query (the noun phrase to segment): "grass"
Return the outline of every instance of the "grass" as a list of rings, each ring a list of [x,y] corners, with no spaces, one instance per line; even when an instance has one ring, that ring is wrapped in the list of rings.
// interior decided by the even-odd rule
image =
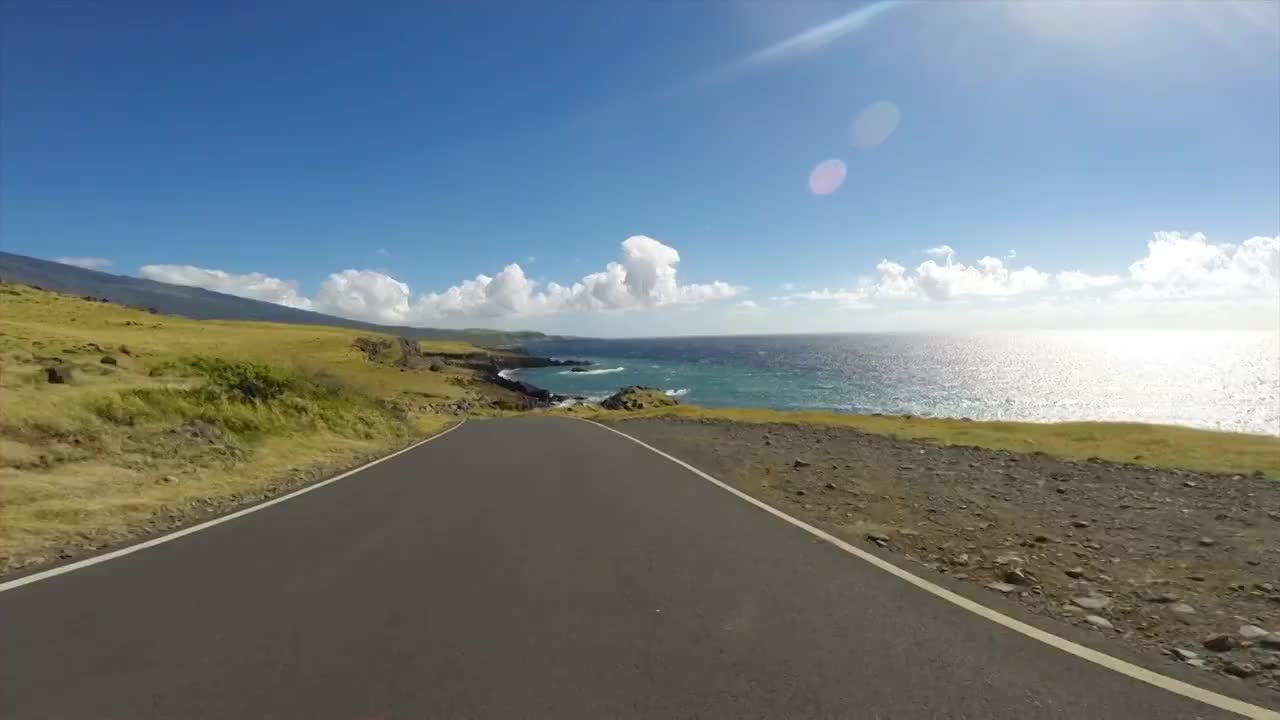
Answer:
[[[12,285],[0,285],[0,534],[0,572],[125,539],[148,529],[174,525],[202,512],[269,495],[316,475],[377,455],[443,428],[452,419],[435,409],[476,393],[469,371],[455,369],[435,373],[371,362],[352,344],[359,331],[319,326],[189,320]],[[458,342],[422,342],[424,353],[475,353],[478,348]],[[60,364],[72,367],[71,382],[48,384],[44,368]]]
[[[948,445],[962,445],[1025,452],[1040,452],[1055,456],[1082,460],[1094,457],[1117,462],[1234,474],[1249,474],[1260,471],[1270,478],[1280,478],[1280,437],[1204,430],[1170,426],[1132,423],[1077,422],[1047,423],[980,421],[915,417],[854,415],[829,412],[788,412],[759,409],[718,409],[683,405],[632,412],[578,410],[600,420],[621,420],[637,418],[678,418],[692,420],[718,420],[745,423],[803,424],[850,428],[865,432]]]

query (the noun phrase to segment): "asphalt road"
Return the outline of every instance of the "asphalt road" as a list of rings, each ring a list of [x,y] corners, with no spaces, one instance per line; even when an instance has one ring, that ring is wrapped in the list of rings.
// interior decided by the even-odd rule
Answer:
[[[1045,718],[1218,718],[1226,714],[1078,659],[963,611],[765,513],[636,444],[598,427],[566,419],[524,418],[473,422],[434,442],[311,493],[153,548],[0,593],[0,718],[37,718],[328,718],[354,720],[425,718]]]

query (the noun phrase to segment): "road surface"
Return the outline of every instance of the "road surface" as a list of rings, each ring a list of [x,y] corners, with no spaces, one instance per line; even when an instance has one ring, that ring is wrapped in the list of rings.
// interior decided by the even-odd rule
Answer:
[[[471,422],[444,437],[313,492],[155,547],[0,593],[0,718],[31,718],[292,718],[362,720],[425,718],[1041,718],[1219,718],[1223,712],[1093,665],[963,611],[781,521],[635,443],[594,425],[555,417]]]

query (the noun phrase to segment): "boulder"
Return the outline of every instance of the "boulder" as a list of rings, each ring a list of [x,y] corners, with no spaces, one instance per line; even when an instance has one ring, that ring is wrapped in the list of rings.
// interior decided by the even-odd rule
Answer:
[[[100,359],[100,363],[104,365],[117,366],[118,362],[116,358],[107,354]]]
[[[66,364],[62,364],[44,368],[47,382],[51,384],[65,384],[71,382],[73,375],[73,370],[71,366]]]
[[[666,395],[661,389],[638,386],[628,386],[615,393],[600,403],[602,407],[609,410],[621,410],[632,411],[678,405],[677,401]]]

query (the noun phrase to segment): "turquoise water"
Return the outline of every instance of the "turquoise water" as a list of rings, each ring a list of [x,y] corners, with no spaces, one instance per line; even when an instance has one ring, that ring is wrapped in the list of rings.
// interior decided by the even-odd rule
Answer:
[[[1057,332],[983,335],[879,334],[556,341],[528,346],[532,353],[594,361],[590,373],[573,373],[560,367],[517,371],[513,376],[561,394],[598,400],[626,384],[659,387],[684,401],[709,406],[809,409],[1035,421],[1094,420],[1153,422],[1280,435],[1280,334],[1237,332]]]

